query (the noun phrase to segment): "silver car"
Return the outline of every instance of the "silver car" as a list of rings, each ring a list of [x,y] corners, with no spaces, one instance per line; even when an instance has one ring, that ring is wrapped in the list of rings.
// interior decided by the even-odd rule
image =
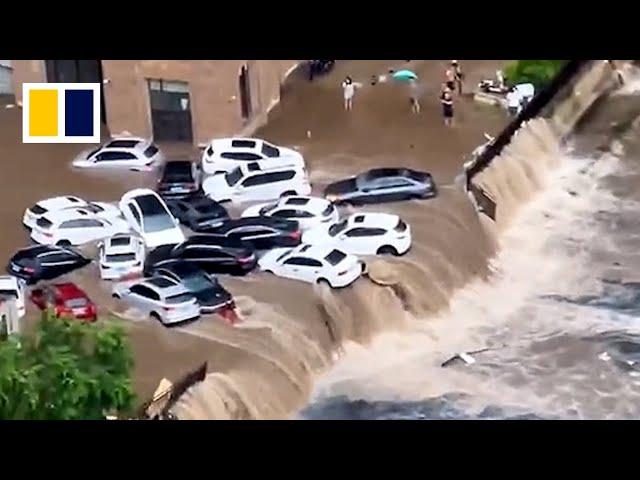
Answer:
[[[153,277],[131,283],[115,285],[113,292],[113,297],[121,299],[145,314],[160,321],[165,325],[170,325],[198,318],[200,314],[200,306],[193,295],[184,285],[166,277]]]

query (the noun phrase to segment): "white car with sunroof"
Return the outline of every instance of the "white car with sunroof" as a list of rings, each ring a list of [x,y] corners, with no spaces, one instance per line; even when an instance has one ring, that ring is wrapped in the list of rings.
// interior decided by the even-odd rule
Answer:
[[[403,255],[410,249],[412,240],[410,227],[397,215],[381,213],[360,213],[353,214],[339,222],[314,228],[305,232],[302,239],[304,243],[324,245],[330,245],[352,254],[361,255],[389,254],[396,255]]]
[[[3,297],[15,302],[17,313],[19,317],[24,316],[26,312],[24,299],[25,287],[25,282],[17,277],[6,275],[8,276],[0,276],[0,301]]]
[[[113,235],[129,231],[129,226],[123,218],[113,218],[109,219],[103,218],[84,208],[71,208],[47,213],[37,220],[34,227],[31,231],[31,239],[40,244],[61,246],[80,245],[90,242],[104,239]]]
[[[118,234],[101,242],[99,254],[99,265],[101,278],[105,280],[113,280],[120,279],[127,276],[141,274],[143,270],[145,255],[145,247],[143,242],[139,237],[128,234]]]
[[[297,221],[301,230],[306,230],[325,223],[334,223],[338,221],[339,217],[339,213],[336,207],[329,201],[323,198],[318,197],[300,196],[286,196],[273,203],[255,205],[248,208],[242,213],[242,217],[266,216]]]
[[[166,277],[158,276],[137,281],[120,283],[113,288],[113,297],[119,299],[139,311],[144,315],[159,320],[165,325],[169,325],[198,318],[200,314],[200,306],[194,296],[184,285]]]
[[[271,144],[261,139],[251,138],[222,138],[213,140],[205,147],[202,158],[202,169],[207,174],[225,173],[229,172],[241,164],[249,162],[258,162],[266,167],[282,163],[293,164],[301,168],[305,167],[304,158],[300,153],[292,149]]]
[[[152,141],[136,137],[119,137],[113,139],[96,149],[83,151],[73,160],[72,165],[78,168],[96,168],[98,169],[111,168],[137,170],[150,170],[160,165],[164,160],[164,156],[157,146]]]
[[[202,187],[206,195],[218,202],[227,202],[242,203],[256,201],[267,201],[290,195],[308,195],[312,192],[305,169],[294,165],[283,165],[275,167],[264,167],[255,162],[251,162],[237,167],[229,173],[210,176],[204,180]]]
[[[357,257],[330,246],[303,244],[295,248],[282,248],[274,249],[266,253],[258,262],[260,270],[282,277],[302,281],[309,283],[325,284],[333,288],[346,287],[358,279],[365,270],[365,265]]]
[[[68,195],[49,198],[40,201],[25,210],[23,217],[23,225],[30,230],[34,227],[37,220],[47,213],[72,208],[81,207],[103,218],[113,218],[118,217],[122,214],[117,206],[104,202],[88,202],[76,196]]]
[[[164,200],[155,192],[149,189],[140,188],[132,190],[124,194],[119,203],[120,210],[133,231],[140,235],[148,248],[153,248],[167,244],[179,244],[185,240],[185,236],[180,227],[178,221],[171,213]]]

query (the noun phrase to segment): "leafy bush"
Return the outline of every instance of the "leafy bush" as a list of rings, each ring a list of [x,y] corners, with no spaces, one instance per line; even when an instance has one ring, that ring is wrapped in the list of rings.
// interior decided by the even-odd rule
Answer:
[[[537,90],[547,85],[562,68],[567,60],[518,60],[509,64],[505,70],[505,75],[509,84],[513,85],[521,83],[532,83]]]
[[[27,419],[50,420],[85,419],[104,419],[106,415],[129,412],[135,399],[130,375],[133,365],[133,357],[123,329],[119,326],[99,323],[91,324],[56,317],[44,312],[42,320],[34,333],[28,335],[12,336],[0,343],[0,419]]]

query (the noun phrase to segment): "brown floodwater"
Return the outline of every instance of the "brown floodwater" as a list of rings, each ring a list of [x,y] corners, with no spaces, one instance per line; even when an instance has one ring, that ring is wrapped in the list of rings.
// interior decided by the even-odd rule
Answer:
[[[104,312],[119,311],[127,318],[136,360],[135,387],[142,399],[150,395],[162,377],[173,379],[208,360],[210,377],[187,394],[175,409],[180,418],[282,418],[304,405],[316,378],[333,364],[346,340],[366,344],[380,331],[402,328],[410,316],[421,317],[445,308],[452,293],[475,276],[487,273],[486,261],[495,249],[463,192],[453,183],[470,151],[484,141],[483,133],[495,133],[507,122],[502,110],[473,102],[470,94],[455,97],[455,127],[444,127],[438,97],[447,62],[441,61],[340,61],[332,73],[308,83],[297,71],[285,84],[281,103],[272,110],[268,123],[254,134],[281,145],[294,146],[304,154],[315,192],[330,181],[376,166],[403,165],[430,171],[441,188],[438,199],[371,206],[364,209],[397,213],[412,225],[413,249],[400,259],[369,259],[372,274],[388,286],[381,286],[363,278],[349,288],[332,292],[258,273],[242,278],[221,277],[221,282],[235,295],[243,322],[232,327],[216,316],[207,316],[194,323],[169,329],[125,311],[109,295],[110,284],[101,281],[94,265],[67,276],[84,288]],[[0,108],[0,150],[3,184],[0,194],[0,223],[5,227],[0,242],[0,259],[3,263],[19,248],[30,242],[20,222],[25,208],[43,198],[70,193],[91,200],[116,201],[130,188],[152,185],[154,178],[149,174],[129,172],[115,173],[83,172],[71,169],[72,156],[86,146],[21,144],[21,110]],[[411,114],[408,85],[393,83],[370,84],[371,76],[406,67],[416,72],[424,86],[420,115]],[[503,61],[462,61],[469,92],[481,78],[492,76]],[[357,91],[352,112],[343,111],[341,82],[346,74],[363,85]],[[173,156],[197,158],[197,153],[187,146],[162,146]]]

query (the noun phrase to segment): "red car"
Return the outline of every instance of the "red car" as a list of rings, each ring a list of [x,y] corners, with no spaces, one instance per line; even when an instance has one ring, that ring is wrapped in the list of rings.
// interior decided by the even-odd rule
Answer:
[[[35,289],[31,292],[30,297],[31,301],[42,310],[52,308],[57,317],[69,317],[88,322],[95,322],[97,319],[97,307],[88,297],[85,292],[78,287],[73,283],[62,283],[60,284],[48,285],[42,288]]]

